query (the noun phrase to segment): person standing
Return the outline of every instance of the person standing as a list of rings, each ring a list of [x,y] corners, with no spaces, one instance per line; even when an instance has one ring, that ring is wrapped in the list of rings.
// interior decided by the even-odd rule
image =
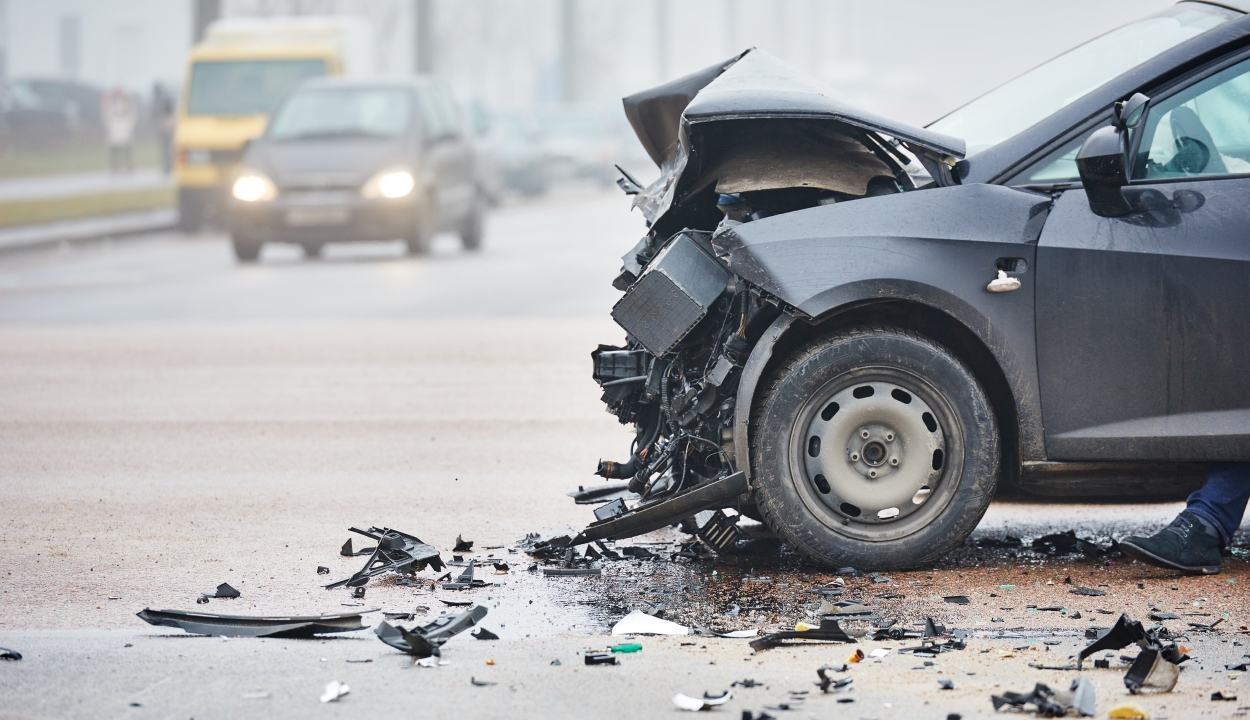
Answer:
[[[152,98],[152,119],[159,145],[162,173],[167,176],[171,174],[173,165],[173,152],[172,141],[175,123],[175,109],[174,100],[171,94],[160,82],[154,84]]]
[[[116,87],[104,95],[102,112],[109,155],[110,171],[115,174],[123,172],[133,172],[133,146],[137,120],[135,105],[131,97],[121,87]]]

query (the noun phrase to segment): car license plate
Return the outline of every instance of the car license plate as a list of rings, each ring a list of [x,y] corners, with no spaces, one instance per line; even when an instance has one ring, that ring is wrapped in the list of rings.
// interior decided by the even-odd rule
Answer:
[[[287,209],[286,222],[288,226],[300,227],[313,226],[342,225],[347,223],[349,219],[349,208],[340,206],[314,206],[310,207],[300,207]]]

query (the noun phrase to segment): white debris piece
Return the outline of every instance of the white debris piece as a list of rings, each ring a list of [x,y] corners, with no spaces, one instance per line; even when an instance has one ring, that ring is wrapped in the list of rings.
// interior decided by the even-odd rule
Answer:
[[[888,655],[890,651],[888,648],[879,648],[874,650],[870,654],[870,656],[876,658],[880,658],[884,657]]]
[[[635,610],[627,615],[612,628],[612,636],[625,635],[687,635],[691,633],[690,628],[676,623],[649,615],[639,610]]]
[[[997,293],[1013,291],[1019,289],[1021,285],[1019,278],[1009,277],[1006,272],[1002,270],[998,270],[998,277],[990,282],[987,287],[987,291]]]
[[[321,703],[326,703],[336,701],[350,692],[349,686],[336,681],[332,681],[325,686],[325,691],[320,697]]]
[[[759,633],[758,628],[750,628],[752,629],[724,632],[715,634],[719,637],[726,638],[751,638],[756,637]]]
[[[708,710],[713,707],[721,705],[729,701],[733,696],[731,692],[727,691],[719,696],[709,696],[706,692],[702,698],[695,698],[679,693],[672,698],[672,702],[680,709],[688,711],[699,711]]]

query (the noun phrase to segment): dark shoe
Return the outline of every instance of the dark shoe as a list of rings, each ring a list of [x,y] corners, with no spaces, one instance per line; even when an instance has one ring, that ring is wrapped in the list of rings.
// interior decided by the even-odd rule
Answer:
[[[1221,568],[1221,543],[1215,533],[1196,515],[1186,511],[1179,514],[1170,525],[1151,537],[1130,537],[1120,542],[1119,547],[1124,554],[1148,564],[1177,570],[1183,573],[1194,575],[1219,573]]]

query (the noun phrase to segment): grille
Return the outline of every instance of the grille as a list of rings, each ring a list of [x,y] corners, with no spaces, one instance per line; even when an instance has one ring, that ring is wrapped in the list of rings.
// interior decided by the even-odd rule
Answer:
[[[676,237],[661,251],[613,308],[612,315],[615,321],[658,358],[666,355],[695,327],[726,288],[730,277],[729,272],[705,251],[689,235],[684,234]]]

